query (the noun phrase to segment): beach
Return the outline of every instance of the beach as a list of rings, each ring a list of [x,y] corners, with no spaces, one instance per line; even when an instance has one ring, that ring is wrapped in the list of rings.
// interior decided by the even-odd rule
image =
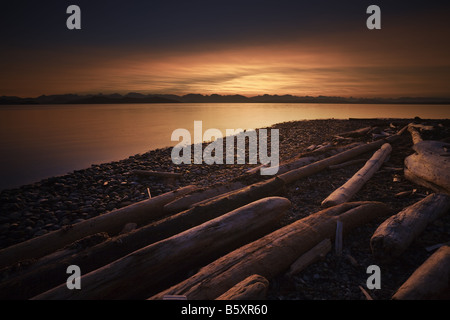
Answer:
[[[249,164],[200,165],[196,164],[173,164],[171,157],[172,147],[153,150],[118,161],[95,165],[60,176],[50,178],[14,189],[2,190],[0,196],[0,248],[4,248],[79,222],[188,185],[206,187],[231,181],[241,181],[247,185],[270,177],[248,175],[248,170],[257,166]],[[450,218],[448,215],[431,223],[399,259],[389,263],[381,263],[373,257],[369,245],[370,237],[384,219],[378,219],[355,229],[344,237],[342,255],[336,256],[332,250],[324,258],[294,277],[281,275],[271,280],[267,298],[277,300],[320,299],[332,300],[351,299],[366,299],[359,286],[365,286],[368,275],[365,270],[369,265],[378,264],[382,271],[382,289],[370,291],[373,299],[389,299],[395,291],[430,254],[425,248],[435,244],[447,242],[450,231]],[[352,119],[346,120],[324,119],[286,122],[273,125],[269,129],[279,129],[280,163],[287,162],[300,154],[317,149],[327,144],[340,145],[357,142],[369,142],[377,139],[384,134],[393,134],[409,123],[416,122],[434,126],[436,130],[423,132],[424,139],[439,140],[450,137],[450,120],[398,119]],[[406,132],[392,146],[393,150],[387,162],[363,187],[351,201],[379,201],[385,203],[395,213],[427,196],[431,190],[408,181],[403,174],[404,158],[413,153],[411,136]],[[284,195],[293,204],[280,223],[281,227],[321,210],[321,202],[333,191],[348,180],[363,165],[360,163],[333,170],[325,170],[289,185]],[[134,174],[135,170],[145,170],[180,173],[180,178],[164,179]],[[342,139],[339,134],[366,127],[377,128],[366,135]],[[369,152],[359,157],[367,160],[374,152]]]

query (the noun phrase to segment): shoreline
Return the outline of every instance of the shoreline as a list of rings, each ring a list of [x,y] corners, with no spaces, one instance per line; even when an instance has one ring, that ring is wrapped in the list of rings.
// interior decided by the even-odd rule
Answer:
[[[66,226],[148,198],[148,187],[152,197],[191,184],[204,187],[241,178],[248,169],[258,166],[249,164],[197,165],[175,165],[171,162],[170,153],[172,147],[166,147],[131,156],[123,160],[93,165],[85,169],[77,170],[65,175],[48,178],[35,183],[12,189],[0,190],[0,249]],[[329,253],[325,260],[306,270],[293,281],[278,276],[271,284],[269,299],[354,299],[362,296],[354,281],[364,285],[367,275],[363,267],[368,263],[375,263],[367,249],[369,238],[380,221],[376,221],[356,230],[344,238],[344,255],[352,255],[361,266],[355,267]],[[335,135],[369,126],[390,127],[395,126],[396,130],[415,119],[380,119],[343,120],[331,119],[293,121],[280,123],[266,128],[278,128],[280,135],[280,162],[290,159],[314,145],[318,146],[326,142],[337,142]],[[282,224],[287,224],[320,210],[320,201],[358,169],[358,165],[332,171],[326,170],[308,179],[299,181],[289,186],[286,196],[293,204]],[[413,203],[429,192],[426,188],[414,185],[403,178],[403,172],[382,171],[374,176],[352,201],[373,200],[385,202],[395,211]],[[450,218],[446,217],[431,225],[428,235],[412,247],[400,262],[401,267],[392,267],[392,271],[382,274],[393,283],[385,284],[384,289],[373,293],[380,299],[387,299],[392,291],[426,254],[423,249],[424,244],[434,244],[445,240],[445,230],[450,228]],[[402,168],[404,156],[411,154],[411,138],[406,133],[395,147],[388,165]],[[163,180],[154,177],[142,178],[128,173],[134,170],[149,170],[182,173],[178,180]],[[450,120],[446,119],[422,120],[421,122],[444,123],[440,133],[448,137],[450,132]],[[413,188],[417,190],[410,196],[399,198],[393,195]],[[353,140],[368,141],[371,137]],[[351,288],[342,292],[342,285]],[[299,294],[299,287],[303,288]]]

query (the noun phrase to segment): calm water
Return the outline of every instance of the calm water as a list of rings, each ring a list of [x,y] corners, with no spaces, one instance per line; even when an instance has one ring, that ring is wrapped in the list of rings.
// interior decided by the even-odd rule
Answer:
[[[40,106],[0,106],[0,189],[8,188],[34,182],[47,177],[63,174],[95,164],[123,159],[135,154],[145,152],[152,149],[176,145],[170,140],[173,130],[184,127],[192,132],[194,120],[203,120],[203,131],[209,128],[216,128],[225,133],[225,129],[243,129],[263,127],[286,121],[309,119],[325,119],[329,118],[344,119],[351,117],[358,118],[411,118],[417,116],[424,118],[450,118],[450,106],[406,105],[358,105],[308,104],[125,104],[121,105],[62,105]]]

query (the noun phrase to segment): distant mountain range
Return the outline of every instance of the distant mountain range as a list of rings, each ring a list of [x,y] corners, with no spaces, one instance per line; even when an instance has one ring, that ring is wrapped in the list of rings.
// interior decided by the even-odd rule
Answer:
[[[51,95],[44,95],[34,98],[22,98],[14,96],[0,96],[0,105],[59,104],[111,104],[134,103],[315,103],[378,104],[450,104],[450,98],[411,97],[393,98],[351,98],[328,96],[316,96],[270,95],[266,94],[252,97],[247,97],[240,95],[222,95],[214,94],[210,95],[194,94],[188,94],[183,96],[164,94],[145,94],[133,92],[124,95],[116,94],[79,95],[75,94]]]

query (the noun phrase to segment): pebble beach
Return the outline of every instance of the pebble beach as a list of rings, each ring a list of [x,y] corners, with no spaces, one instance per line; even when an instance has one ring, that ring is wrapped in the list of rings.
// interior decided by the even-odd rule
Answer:
[[[60,176],[50,178],[28,185],[0,191],[0,249],[143,200],[189,185],[204,187],[239,179],[248,183],[256,177],[247,177],[246,172],[257,165],[225,164],[221,165],[173,164],[171,160],[171,148],[162,148],[131,156],[124,160],[96,165]],[[268,298],[276,300],[354,300],[367,299],[360,287],[365,287],[367,277],[366,268],[373,264],[379,265],[382,271],[382,289],[369,291],[373,299],[386,300],[431,253],[426,249],[430,246],[450,241],[450,216],[446,215],[430,224],[427,228],[400,259],[389,263],[382,263],[375,260],[370,251],[369,239],[382,221],[374,221],[356,229],[344,237],[342,255],[337,256],[331,251],[321,260],[294,277],[281,275],[271,280]],[[368,119],[291,121],[274,125],[270,129],[279,129],[280,141],[280,162],[286,162],[303,153],[329,143],[337,145],[353,142],[369,142],[377,139],[382,134],[393,134],[409,123],[416,122],[434,126],[437,130],[423,133],[424,139],[441,140],[450,137],[450,120],[417,119]],[[351,201],[381,201],[388,205],[395,213],[427,196],[432,190],[416,185],[405,179],[402,171],[404,158],[413,153],[411,137],[407,132],[393,146],[393,150],[389,159],[355,196]],[[362,165],[357,164],[334,170],[325,170],[308,178],[300,180],[288,186],[285,196],[292,202],[292,206],[282,221],[280,227],[307,216],[322,209],[321,202],[332,192],[352,176]],[[146,170],[181,173],[178,179],[164,179],[157,177],[144,177],[133,174],[133,170]],[[341,133],[369,126],[378,128],[369,134],[342,140]],[[361,156],[368,159],[371,154]]]

